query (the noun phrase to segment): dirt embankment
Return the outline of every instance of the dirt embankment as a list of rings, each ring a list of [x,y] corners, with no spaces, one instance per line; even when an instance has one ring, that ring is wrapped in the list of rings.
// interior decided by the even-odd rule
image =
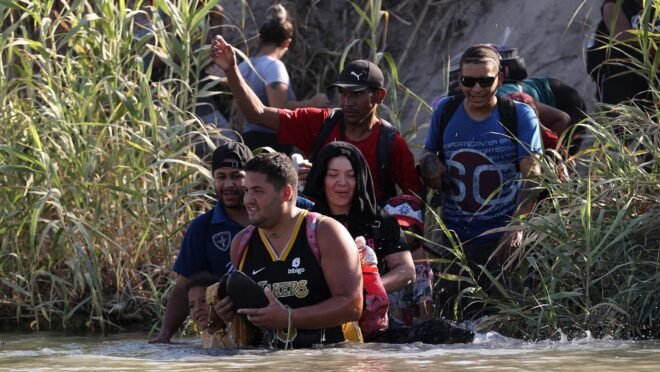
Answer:
[[[428,103],[443,92],[446,83],[445,78],[449,59],[475,43],[503,43],[517,48],[526,61],[529,75],[557,78],[575,87],[583,95],[590,108],[594,94],[594,86],[586,72],[583,59],[583,48],[585,40],[600,15],[600,0],[545,0],[541,1],[523,0],[443,0],[431,1],[410,0],[406,1],[383,1],[382,8],[390,13],[385,38],[383,21],[378,30],[378,45],[392,55],[397,64],[400,81]],[[290,52],[285,59],[295,88],[299,96],[306,96],[316,91],[321,91],[336,77],[341,53],[354,39],[369,38],[370,30],[349,1],[307,1],[283,2],[296,21],[296,37]],[[256,30],[264,18],[265,9],[276,1],[250,2],[251,11],[237,3],[223,4],[230,24],[240,24],[244,18],[244,35],[249,38],[256,35]],[[410,125],[414,119],[420,125],[429,122],[430,116],[426,112],[414,118],[413,108],[406,107],[401,114],[403,126]],[[352,48],[348,58],[369,58],[370,48],[364,43],[357,43]],[[427,131],[422,127],[411,140],[412,145],[421,145]],[[241,38],[235,30],[227,30],[230,37]],[[357,1],[367,13],[366,1]]]

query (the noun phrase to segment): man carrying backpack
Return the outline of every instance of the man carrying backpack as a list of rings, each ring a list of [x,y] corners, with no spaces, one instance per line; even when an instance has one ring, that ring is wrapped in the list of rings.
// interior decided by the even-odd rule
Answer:
[[[346,228],[335,220],[319,216],[313,224],[307,222],[307,211],[295,207],[298,185],[297,173],[291,160],[282,153],[263,153],[253,158],[246,166],[244,201],[251,227],[237,234],[231,245],[230,256],[234,267],[245,274],[264,288],[268,302],[267,306],[256,308],[235,308],[230,296],[223,297],[214,307],[219,316],[229,325],[236,313],[247,315],[247,321],[264,330],[263,343],[278,347],[306,348],[316,344],[325,344],[341,342],[345,340],[342,324],[359,320],[362,310],[362,278],[356,245]],[[315,244],[310,243],[309,229],[314,229]]]
[[[335,140],[343,140],[356,146],[366,158],[373,178],[377,199],[382,206],[388,198],[396,195],[395,185],[399,186],[403,194],[421,194],[421,183],[414,167],[414,158],[406,142],[392,126],[376,115],[377,108],[384,100],[386,93],[382,71],[374,63],[364,60],[353,61],[347,64],[335,85],[338,89],[340,110],[309,108],[289,110],[264,106],[243,79],[237,68],[234,49],[219,35],[214,41],[211,53],[214,62],[223,69],[227,77],[227,82],[239,107],[247,120],[278,131],[278,139],[281,143],[294,145],[301,149],[312,163],[320,147]]]
[[[503,80],[498,53],[489,45],[475,45],[466,50],[460,61],[460,84],[464,97],[448,97],[439,102],[435,108],[420,165],[420,172],[426,185],[441,192],[442,200],[442,218],[447,228],[454,231],[462,243],[464,252],[471,267],[479,275],[478,265],[485,265],[489,271],[497,273],[512,250],[520,245],[522,238],[522,231],[492,232],[488,230],[506,227],[513,219],[526,215],[532,210],[536,196],[524,179],[539,171],[535,155],[542,152],[541,139],[537,117],[529,106],[496,96],[496,92]],[[446,238],[442,245],[449,246]]]

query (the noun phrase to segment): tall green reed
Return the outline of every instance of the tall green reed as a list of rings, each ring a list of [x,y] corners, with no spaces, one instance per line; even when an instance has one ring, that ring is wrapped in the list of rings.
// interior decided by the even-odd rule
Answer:
[[[207,91],[209,82],[198,79],[207,57],[205,13],[218,1],[155,2],[154,8],[137,1],[131,9],[123,2],[106,1],[92,2],[78,1],[60,10],[60,19],[51,12],[52,3],[14,2],[0,10],[0,19],[11,24],[0,37],[1,72],[5,82],[0,89],[0,116],[6,121],[1,132],[0,156],[2,249],[0,264],[3,297],[2,316],[15,316],[19,323],[30,321],[33,328],[79,326],[81,322],[91,329],[125,321],[148,321],[162,312],[162,295],[170,285],[162,270],[171,266],[185,224],[208,205],[208,172],[195,150],[200,142],[212,144],[219,131],[203,126],[193,114],[197,93]],[[151,79],[157,61],[168,66],[161,80]],[[140,37],[136,29],[147,29]]]

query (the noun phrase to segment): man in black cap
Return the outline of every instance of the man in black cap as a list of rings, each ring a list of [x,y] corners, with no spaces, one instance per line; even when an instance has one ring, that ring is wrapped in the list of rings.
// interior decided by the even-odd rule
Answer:
[[[178,274],[167,305],[160,332],[150,343],[169,343],[172,336],[185,320],[189,312],[187,294],[185,289],[190,277],[201,272],[210,272],[219,278],[232,269],[229,253],[233,237],[249,224],[248,215],[243,203],[244,192],[245,164],[254,157],[249,148],[242,143],[231,141],[219,146],[213,153],[212,166],[212,173],[216,195],[218,202],[214,208],[199,216],[193,220],[187,230],[178,256],[172,270]]]
[[[343,140],[356,146],[365,156],[373,178],[377,199],[382,202],[396,193],[394,185],[398,185],[404,194],[421,194],[422,188],[420,180],[415,170],[414,158],[404,139],[392,128],[377,116],[377,106],[383,102],[386,95],[383,73],[374,63],[364,60],[358,60],[348,63],[342,71],[338,80],[333,86],[338,88],[340,110],[309,108],[304,108],[293,110],[281,109],[265,106],[243,79],[237,67],[235,53],[232,47],[220,36],[216,36],[212,47],[211,54],[216,65],[223,69],[235,100],[247,120],[278,131],[278,140],[282,143],[294,145],[301,149],[313,163],[317,146],[316,139],[321,138],[319,145],[323,145],[336,140]],[[330,132],[323,131],[323,127],[329,127],[327,123],[333,123]],[[341,115],[334,121],[327,120],[332,115]],[[392,133],[386,135],[380,133]]]

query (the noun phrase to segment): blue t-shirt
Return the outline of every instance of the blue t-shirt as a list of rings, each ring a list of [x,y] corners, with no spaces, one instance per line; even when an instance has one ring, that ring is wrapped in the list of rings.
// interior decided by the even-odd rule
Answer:
[[[516,207],[516,194],[520,186],[520,174],[517,164],[520,160],[531,153],[541,153],[542,146],[538,120],[533,110],[525,104],[514,102],[518,119],[516,143],[505,134],[506,130],[500,121],[498,109],[494,109],[488,118],[481,121],[470,119],[462,103],[449,121],[442,140],[445,164],[448,170],[449,189],[443,191],[442,219],[448,228],[455,231],[463,242],[472,239],[479,241],[498,238],[503,233],[497,233],[480,236],[485,231],[507,225]],[[447,101],[446,97],[438,103],[434,110],[430,128],[425,143],[425,148],[432,152],[438,152],[440,139],[439,126],[442,109]]]
[[[245,227],[228,217],[221,203],[217,203],[213,209],[195,218],[188,227],[181,248],[174,265],[173,269],[177,274],[188,277],[200,272],[207,271],[219,277],[232,270],[232,266],[229,253],[233,237]]]

